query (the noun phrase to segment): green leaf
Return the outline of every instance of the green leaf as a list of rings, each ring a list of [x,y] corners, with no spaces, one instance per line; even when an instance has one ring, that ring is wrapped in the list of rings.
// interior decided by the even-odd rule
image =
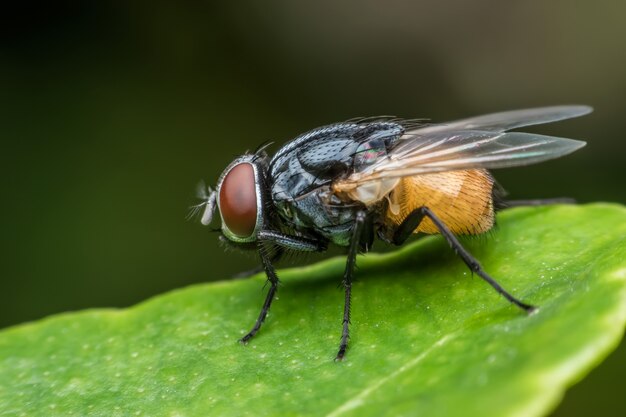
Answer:
[[[281,271],[283,286],[262,331],[245,347],[236,341],[253,324],[263,300],[263,278],[198,285],[166,294],[124,310],[95,310],[65,314],[0,332],[0,416],[118,416],[367,415],[481,416],[542,415],[555,407],[567,387],[580,379],[619,343],[626,319],[626,209],[616,205],[592,205],[512,209],[500,214],[498,228],[484,238],[464,239],[468,248],[502,285],[523,300],[541,306],[537,313],[527,316],[494,292],[480,277],[473,277],[440,237],[428,237],[391,254],[361,256],[353,297],[352,339],[345,362],[334,363],[341,325],[343,294],[338,288],[345,260],[335,259],[304,268]]]

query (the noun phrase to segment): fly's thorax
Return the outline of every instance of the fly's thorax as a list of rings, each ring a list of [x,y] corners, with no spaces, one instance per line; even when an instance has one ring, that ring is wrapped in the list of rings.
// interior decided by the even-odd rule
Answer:
[[[220,177],[217,188],[217,202],[222,222],[222,234],[233,242],[254,242],[258,232],[263,225],[264,173],[264,165],[258,155],[244,155],[231,163],[225,170]]]
[[[357,199],[337,192],[332,188],[337,179],[345,178],[356,172],[375,163],[386,156],[389,150],[403,132],[403,127],[394,122],[382,122],[360,123],[344,123],[317,129],[303,135],[281,148],[270,162],[268,174],[272,202],[285,225],[304,232],[310,231],[322,236],[339,245],[348,245],[351,228],[355,221],[356,212],[368,207]],[[388,188],[387,192],[366,187],[356,191],[368,198],[374,204],[378,194],[388,193],[396,180],[383,180],[379,185],[383,188]]]
[[[401,125],[391,122],[371,122],[369,123],[342,123],[316,129],[297,138],[280,149],[270,162],[269,173],[273,201],[280,200],[296,199],[317,188],[327,186],[341,178],[345,178],[375,163],[386,156],[389,150],[398,139],[404,130]]]

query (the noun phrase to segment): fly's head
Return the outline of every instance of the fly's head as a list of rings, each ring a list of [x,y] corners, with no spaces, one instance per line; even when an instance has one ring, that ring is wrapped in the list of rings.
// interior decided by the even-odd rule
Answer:
[[[221,231],[225,238],[234,243],[249,243],[257,241],[257,235],[263,224],[264,218],[264,181],[267,168],[267,157],[264,152],[254,154],[246,154],[236,159],[224,170],[219,179],[216,190],[201,185],[202,189],[197,196],[203,200],[201,204],[195,207],[196,211],[203,210],[201,221],[202,225],[209,225],[212,221],[217,207],[221,218]]]

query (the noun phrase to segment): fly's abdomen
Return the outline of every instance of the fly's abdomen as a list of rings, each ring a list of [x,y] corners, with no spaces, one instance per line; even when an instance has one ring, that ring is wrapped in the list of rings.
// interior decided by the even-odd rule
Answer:
[[[388,197],[389,203],[385,216],[385,223],[392,229],[396,227],[412,212],[420,207],[425,206],[432,210],[438,218],[442,220],[451,231],[456,234],[479,234],[487,231],[493,227],[494,221],[494,211],[492,193],[494,181],[488,171],[480,169],[428,174],[402,178]],[[440,232],[430,219],[425,218],[414,233],[435,234]]]

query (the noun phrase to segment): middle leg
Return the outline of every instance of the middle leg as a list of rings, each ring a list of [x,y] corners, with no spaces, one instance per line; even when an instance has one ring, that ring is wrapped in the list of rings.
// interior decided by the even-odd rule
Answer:
[[[365,212],[358,212],[356,216],[356,220],[353,228],[344,275],[342,283],[345,290],[344,313],[342,324],[342,334],[339,348],[335,361],[341,361],[344,357],[346,352],[349,336],[350,313],[351,303],[351,293],[352,281],[359,245],[363,231],[366,218]]]

